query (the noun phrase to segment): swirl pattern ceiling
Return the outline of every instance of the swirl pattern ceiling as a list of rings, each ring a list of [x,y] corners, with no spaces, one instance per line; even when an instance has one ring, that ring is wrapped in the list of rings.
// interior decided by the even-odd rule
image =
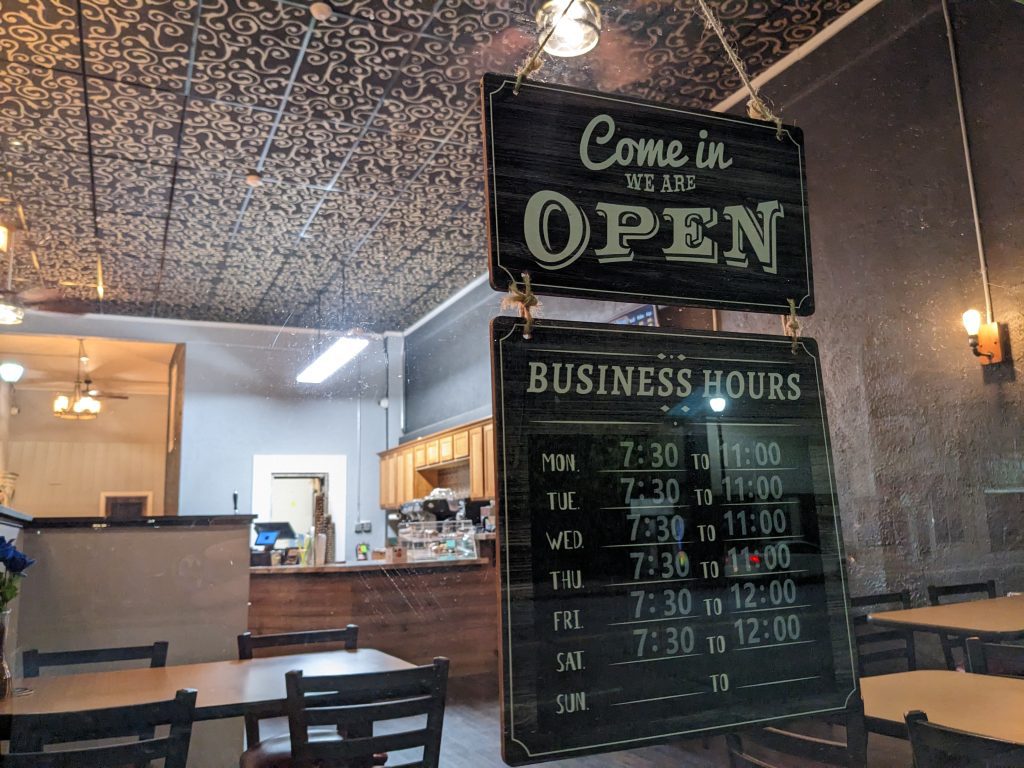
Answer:
[[[15,249],[18,287],[62,285],[67,301],[108,313],[278,325],[401,329],[486,270],[478,79],[484,71],[512,72],[534,43],[533,0],[336,0],[332,19],[316,23],[304,2],[283,0],[4,0],[0,6],[0,215],[9,223],[24,216]],[[597,50],[577,60],[548,60],[535,79],[628,94],[679,105],[710,108],[741,87],[714,37],[708,35],[689,3],[676,0],[601,2],[604,32]],[[855,5],[857,0],[718,0],[714,4],[753,74],[771,65]],[[96,259],[103,261],[105,299],[96,300]],[[250,188],[244,178],[253,168],[262,174],[262,185]]]

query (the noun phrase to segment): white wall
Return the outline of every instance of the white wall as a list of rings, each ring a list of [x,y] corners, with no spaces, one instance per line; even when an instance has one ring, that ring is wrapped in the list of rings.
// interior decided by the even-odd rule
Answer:
[[[19,475],[13,506],[20,511],[36,516],[98,516],[101,491],[149,491],[153,493],[154,514],[162,514],[163,506],[167,397],[137,394],[126,400],[104,400],[102,412],[97,419],[88,421],[61,420],[52,415],[53,392],[37,390],[17,390],[15,398],[20,412],[10,419],[9,468]]]
[[[253,454],[343,454],[347,457],[346,519],[334,523],[347,526],[347,550],[337,555],[352,560],[356,543],[366,541],[373,546],[383,546],[385,521],[379,506],[379,451],[386,449],[386,412],[376,404],[385,393],[385,365],[382,341],[375,341],[352,363],[322,385],[297,385],[293,376],[315,356],[315,333],[303,330],[89,315],[79,317],[31,312],[15,332],[64,334],[185,343],[184,413],[182,427],[179,514],[231,514],[233,490],[239,492],[239,512],[248,513],[251,505],[252,461]],[[373,533],[353,536],[353,525],[360,515],[373,523]]]

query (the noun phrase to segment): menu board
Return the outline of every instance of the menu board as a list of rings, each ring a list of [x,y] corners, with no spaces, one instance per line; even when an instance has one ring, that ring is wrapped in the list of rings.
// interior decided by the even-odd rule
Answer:
[[[853,640],[847,611],[841,538],[817,348],[813,339],[801,338],[794,353],[790,338],[538,320],[530,340],[523,339],[521,320],[500,316],[491,323],[499,509],[499,568],[502,592],[503,757],[511,765],[627,748],[785,718],[841,710],[856,689]]]
[[[680,108],[621,95],[590,92],[555,84],[523,81],[516,94],[516,77],[487,74],[481,84],[488,214],[490,284],[501,292],[529,272],[536,293],[789,314],[790,300],[800,315],[814,313],[808,210],[801,129],[728,114]]]

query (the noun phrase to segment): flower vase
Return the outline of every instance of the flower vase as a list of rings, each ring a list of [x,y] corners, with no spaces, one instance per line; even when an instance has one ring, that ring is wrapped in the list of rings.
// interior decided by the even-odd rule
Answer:
[[[12,675],[6,657],[6,646],[7,632],[11,617],[11,609],[5,609],[0,612],[0,699],[5,699],[11,696],[14,689]]]

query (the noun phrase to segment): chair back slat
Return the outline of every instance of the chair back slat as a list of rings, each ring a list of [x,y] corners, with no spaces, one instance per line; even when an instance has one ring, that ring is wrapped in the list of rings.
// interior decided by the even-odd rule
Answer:
[[[304,684],[303,693],[316,695],[315,702],[322,706],[340,706],[362,704],[388,699],[404,698],[429,693],[436,681],[432,665],[403,670],[388,672],[315,677],[307,677],[303,679]]]
[[[13,715],[11,724],[10,754],[0,757],[0,768],[32,768],[50,766],[56,768],[89,766],[99,768],[132,764],[144,765],[153,760],[165,759],[164,768],[185,768],[195,710],[196,690],[179,690],[171,701],[79,712]],[[83,746],[43,753],[44,747],[71,741],[85,741],[136,736],[141,730],[170,725],[168,735],[161,737],[147,737],[131,743],[96,746]]]
[[[281,649],[297,649],[305,652],[328,649],[328,647],[340,645],[346,650],[356,650],[358,646],[358,625],[350,624],[343,628],[258,635],[247,632],[240,634],[237,638],[238,656],[240,660],[253,660],[255,651],[265,649],[275,649],[280,656],[287,654]],[[244,724],[246,736],[246,745],[251,748],[260,742],[259,720],[279,716],[278,711],[263,715],[254,712],[244,715]]]
[[[927,589],[930,605],[940,605],[942,597],[960,597],[976,595],[983,595],[990,599],[996,598],[998,594],[995,579],[982,582],[966,583],[947,585],[928,585]]]
[[[286,674],[287,705],[293,757],[301,764],[315,760],[352,766],[373,765],[373,755],[403,749],[422,748],[421,768],[438,768],[446,696],[449,661],[438,657],[432,665],[391,672],[336,676],[305,677],[301,671],[293,671]],[[416,724],[400,731],[374,736],[373,722],[393,721],[406,717],[416,717]],[[336,725],[345,738],[310,741],[308,729],[309,725]]]
[[[929,722],[925,713],[917,710],[905,715],[913,755],[915,768],[1020,768],[1024,763],[1024,746],[950,728]]]
[[[351,624],[343,628],[258,635],[246,632],[237,637],[239,660],[254,659],[254,651],[263,649],[300,648],[305,651],[310,650],[309,646],[342,645],[345,650],[355,650],[358,645],[358,625]]]
[[[42,668],[56,666],[68,666],[149,659],[151,668],[165,667],[169,645],[167,641],[159,641],[151,645],[50,652],[42,652],[37,649],[26,650],[23,654],[23,677],[38,677]]]
[[[843,718],[846,728],[846,742],[791,731],[783,727],[770,727],[726,735],[730,761],[732,768],[782,768],[791,764],[791,760],[781,763],[772,762],[772,758],[759,755],[760,750],[766,750],[802,760],[810,760],[823,765],[841,768],[863,768],[867,760],[867,732],[864,717],[863,702],[858,698],[850,703]]]
[[[912,605],[909,590],[896,592],[880,593],[851,597],[850,606],[854,609],[863,609],[861,613],[853,617],[854,630],[858,653],[858,672],[861,677],[874,673],[897,671],[892,663],[878,670],[868,670],[869,665],[898,660],[905,660],[907,671],[916,669],[916,651],[912,632],[879,627],[868,622],[868,613],[889,610],[909,609]]]
[[[364,705],[333,707],[324,707],[318,706],[306,710],[305,719],[309,726],[323,725],[334,725],[345,727],[367,722],[404,718],[428,714],[433,704],[433,699],[429,696],[422,696],[402,700]]]
[[[985,643],[975,636],[966,640],[967,657],[967,668],[969,672],[980,674],[990,674],[1017,677],[1024,676],[1024,646],[1011,644],[1005,644]]]

